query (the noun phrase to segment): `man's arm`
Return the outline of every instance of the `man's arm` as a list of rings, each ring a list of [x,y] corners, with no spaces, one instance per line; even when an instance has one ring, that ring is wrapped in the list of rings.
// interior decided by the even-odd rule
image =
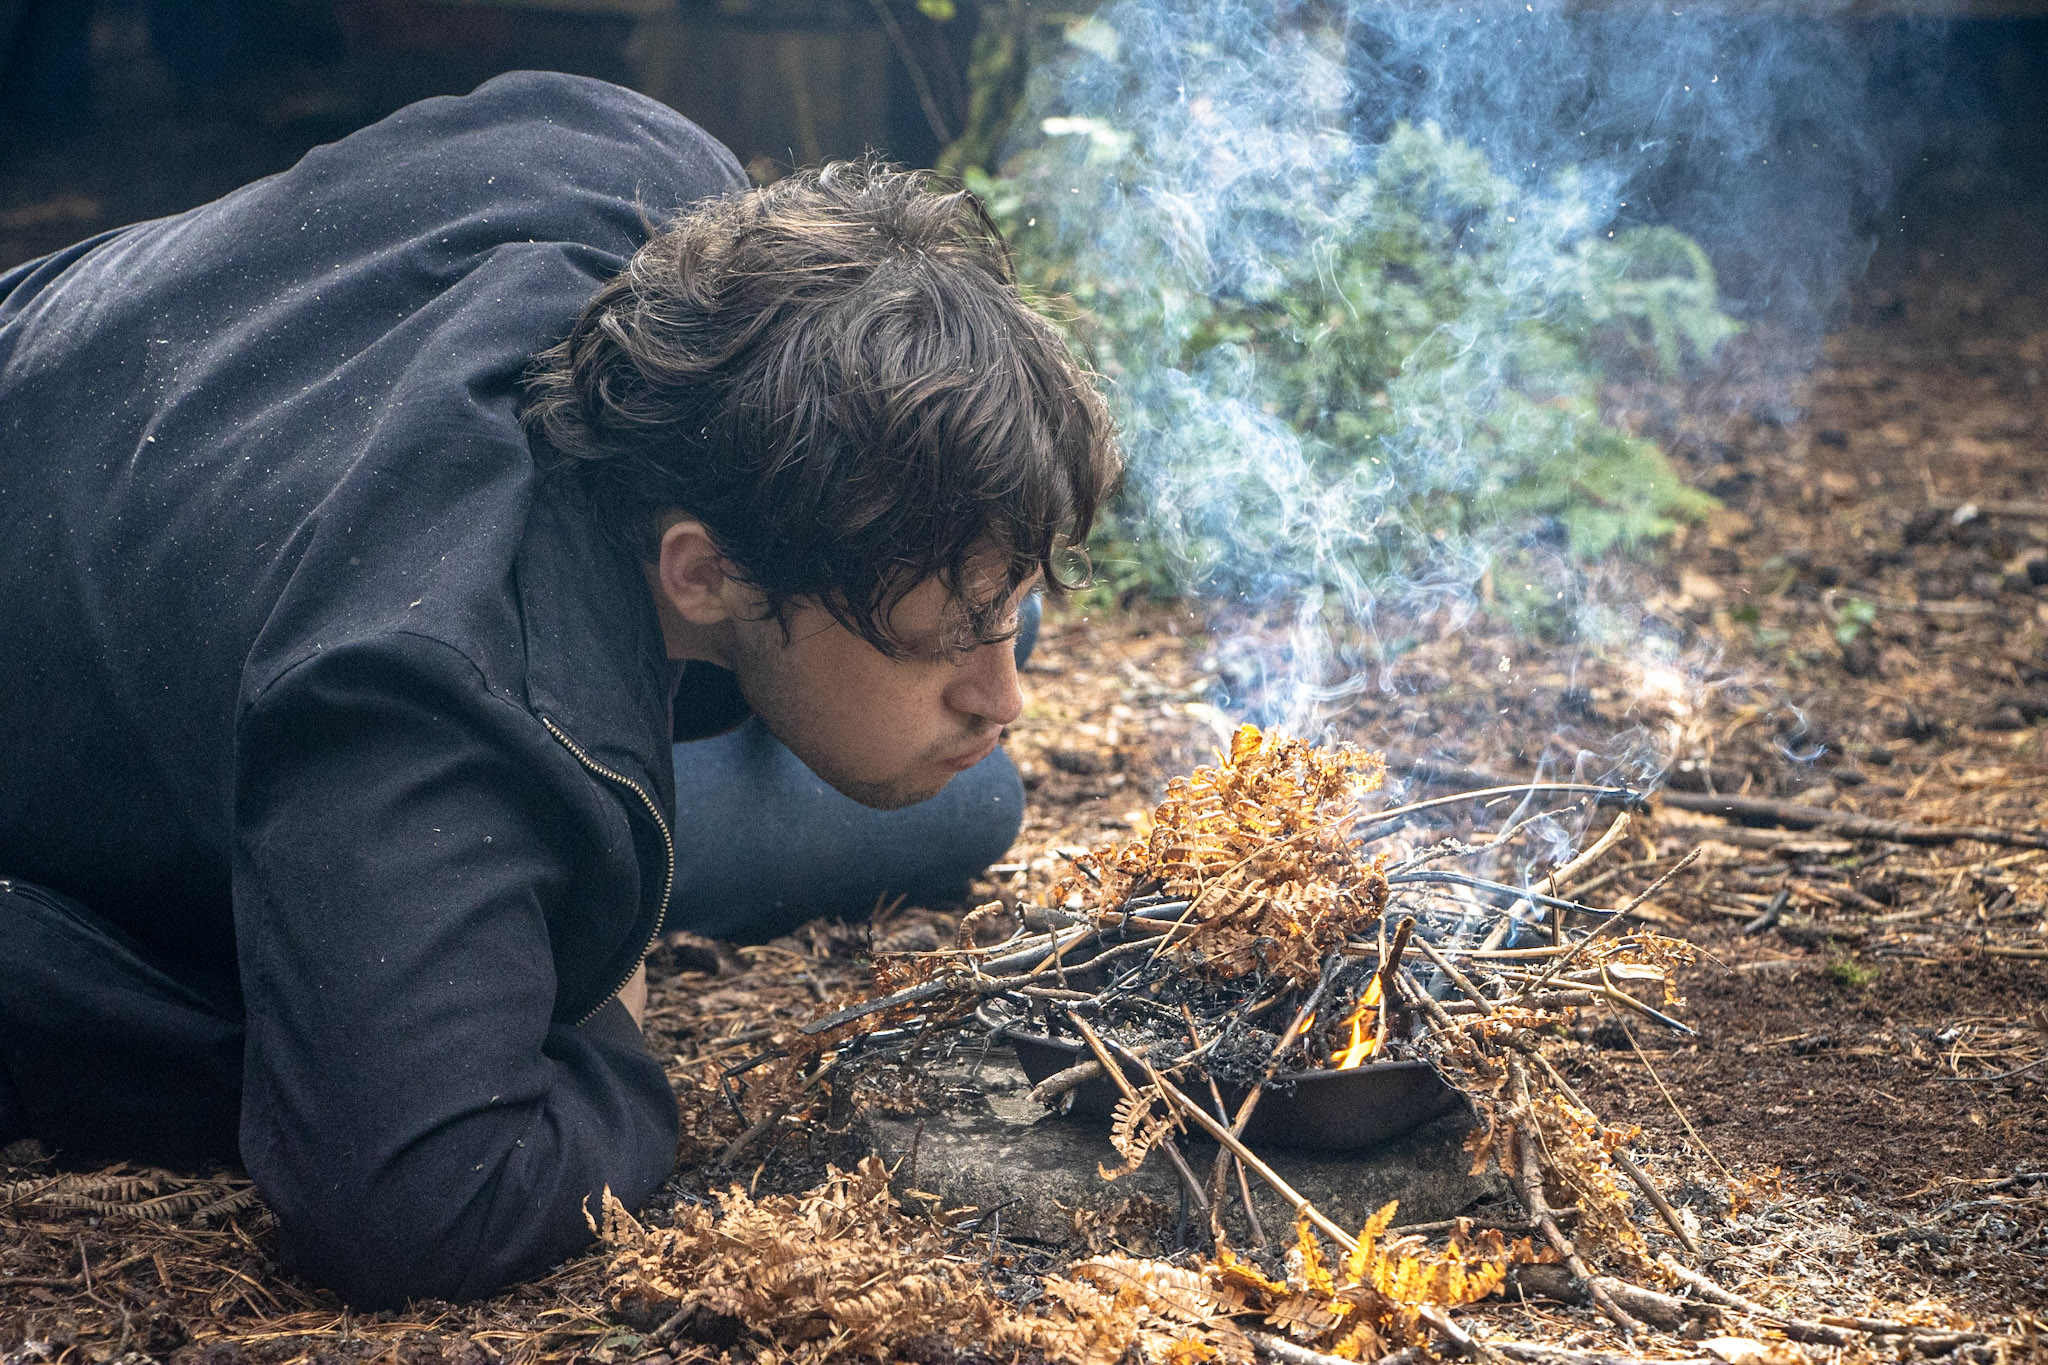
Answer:
[[[476,1296],[537,1272],[589,1240],[582,1205],[607,1186],[632,1205],[657,1187],[672,1166],[677,1112],[665,1078],[615,1006],[579,1027],[558,1020],[553,934],[630,931],[640,891],[625,812],[516,705],[490,694],[466,658],[435,640],[400,637],[327,650],[274,684],[245,718],[239,737],[234,893],[248,1025],[241,1144],[249,1171],[280,1217],[285,1248],[300,1272],[363,1305]]]

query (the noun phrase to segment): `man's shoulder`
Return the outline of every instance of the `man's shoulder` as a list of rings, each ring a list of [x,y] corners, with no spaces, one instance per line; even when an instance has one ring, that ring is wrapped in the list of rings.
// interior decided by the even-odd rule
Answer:
[[[528,70],[510,72],[488,80],[466,96],[450,100],[480,121],[534,124],[537,130],[551,128],[565,137],[590,137],[614,141],[645,141],[669,151],[703,156],[706,171],[726,182],[723,188],[742,189],[749,182],[732,153],[692,120],[654,98],[610,82],[561,72]],[[428,101],[410,107],[422,111],[438,102]]]
[[[398,194],[431,191],[435,199],[472,184],[482,200],[503,203],[525,191],[535,200],[573,211],[578,195],[633,203],[658,216],[684,204],[746,188],[747,178],[730,151],[688,118],[644,95],[600,80],[554,72],[521,71],[494,78],[467,95],[423,100],[308,156],[307,161],[324,175],[367,179]]]

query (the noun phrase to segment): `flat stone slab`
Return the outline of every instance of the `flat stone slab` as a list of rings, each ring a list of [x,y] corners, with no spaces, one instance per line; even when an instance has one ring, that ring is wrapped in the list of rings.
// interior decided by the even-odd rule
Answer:
[[[1003,1237],[1066,1248],[1083,1246],[1087,1214],[1114,1218],[1123,1202],[1141,1193],[1164,1208],[1170,1221],[1181,1206],[1181,1183],[1165,1157],[1155,1151],[1138,1171],[1107,1182],[1097,1174],[1098,1163],[1114,1171],[1124,1164],[1098,1123],[1056,1116],[1027,1098],[1029,1083],[1014,1058],[992,1051],[970,1085],[962,1073],[950,1109],[921,1117],[862,1115],[848,1135],[858,1151],[875,1153],[896,1167],[898,1192],[918,1191],[938,1198],[943,1207],[979,1209],[989,1231],[998,1220]],[[1454,1218],[1476,1206],[1511,1200],[1508,1184],[1496,1175],[1471,1176],[1463,1141],[1477,1120],[1459,1110],[1363,1156],[1339,1158],[1264,1149],[1257,1155],[1340,1226],[1356,1229],[1389,1200],[1400,1200],[1399,1224]],[[1254,1175],[1250,1181],[1259,1216],[1269,1237],[1291,1237],[1294,1213]],[[1206,1185],[1217,1148],[1204,1137],[1182,1143],[1189,1165]],[[1242,1246],[1250,1237],[1233,1177],[1225,1204],[1225,1225]]]

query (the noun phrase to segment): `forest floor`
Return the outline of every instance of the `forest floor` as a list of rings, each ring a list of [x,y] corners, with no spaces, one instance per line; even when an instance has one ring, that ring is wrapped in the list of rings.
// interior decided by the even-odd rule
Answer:
[[[1509,777],[1578,769],[1598,777],[1620,734],[1668,758],[1671,789],[1771,797],[1836,813],[2039,831],[2048,820],[2048,511],[2038,506],[2048,454],[2048,288],[1932,267],[1870,290],[1811,378],[1794,387],[1738,364],[1680,403],[1653,392],[1615,395],[1615,409],[1662,439],[1724,506],[1625,584],[1653,628],[1683,647],[1659,658],[1519,641],[1481,616],[1413,646],[1391,691],[1371,690],[1336,722],[1357,743]],[[1664,806],[1606,866],[1604,897],[1620,903],[1700,845],[1707,855],[1643,909],[1657,926],[1702,950],[1679,984],[1696,1038],[1675,1042],[1589,1009],[1553,1048],[1557,1065],[1608,1123],[1640,1125],[1652,1166],[1697,1219],[1721,1282],[1751,1297],[1812,1313],[1912,1312],[1919,1321],[1976,1324],[2038,1354],[2048,1261],[2048,850],[1963,840],[1924,846],[1736,824]],[[652,1343],[607,1307],[601,1254],[485,1304],[356,1317],[276,1267],[269,1215],[237,1176],[77,1170],[18,1147],[0,1174],[0,1353],[15,1363],[174,1356],[182,1360],[647,1358]],[[1226,729],[1210,699],[1233,644],[1185,604],[1055,610],[1027,673],[1030,707],[1008,740],[1031,792],[1025,836],[979,894],[1017,905],[1042,897],[1074,853],[1140,827],[1167,778],[1211,757]],[[820,925],[775,944],[736,950],[684,944],[658,958],[648,1024],[692,1115],[676,1193],[696,1196],[733,1178],[796,1188],[821,1174],[816,1146],[792,1124],[724,1172],[714,1162],[739,1132],[710,1077],[864,980],[859,957],[875,942],[925,946],[950,933],[956,908],[894,910],[873,931]],[[1475,1309],[1534,1339],[1596,1341],[1589,1309]],[[1784,892],[1773,927],[1753,927]]]
[[[1642,611],[1640,637],[1675,641],[1673,650],[1599,650],[1518,639],[1484,615],[1422,627],[1386,689],[1370,689],[1332,720],[1340,735],[1368,747],[1517,780],[1540,772],[1606,776],[1619,757],[1660,756],[1671,791],[1763,797],[1850,816],[2040,832],[2048,820],[2048,273],[1927,257],[1880,270],[1811,373],[1791,375],[1768,344],[1747,344],[1689,391],[1616,391],[1610,408],[1667,446],[1686,474],[1724,506],[1640,564],[1616,570],[1612,594]],[[1994,1333],[2006,1358],[2043,1360],[2048,1294],[2048,849],[1966,839],[1922,845],[1732,822],[1663,805],[1579,893],[1619,905],[1700,846],[1705,856],[1642,908],[1655,927],[1699,947],[1674,1011],[1699,1034],[1683,1041],[1589,1009],[1549,1048],[1557,1066],[1608,1123],[1641,1127],[1640,1152],[1693,1219],[1715,1278],[1738,1293],[1803,1314],[1889,1314]],[[613,1309],[601,1252],[484,1303],[358,1316],[277,1266],[271,1216],[239,1175],[80,1168],[21,1144],[0,1153],[0,1363],[175,1359],[185,1365],[330,1361],[673,1361],[689,1352]],[[1024,837],[976,897],[1030,905],[1067,872],[1068,855],[1141,829],[1166,780],[1210,758],[1229,728],[1214,704],[1257,632],[1178,603],[1055,610],[1027,673],[1029,708],[1008,739],[1031,794]],[[736,1178],[759,1191],[800,1188],[823,1173],[817,1135],[791,1123],[757,1136],[729,1171],[717,1163],[741,1133],[715,1078],[865,980],[864,952],[947,941],[962,907],[904,907],[867,928],[819,925],[760,948],[678,943],[656,958],[647,1031],[672,1068],[687,1118],[681,1175],[657,1201],[694,1200]],[[1474,1331],[1569,1346],[1612,1346],[1590,1309],[1493,1302],[1459,1314]],[[82,199],[48,198],[0,217],[23,241],[99,213]],[[1858,1359],[1861,1347],[1809,1349],[1812,1358]]]

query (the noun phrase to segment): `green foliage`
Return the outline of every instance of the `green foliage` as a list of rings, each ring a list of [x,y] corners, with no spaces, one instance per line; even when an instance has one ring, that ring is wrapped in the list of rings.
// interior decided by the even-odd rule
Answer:
[[[1847,958],[1834,961],[1827,969],[1827,977],[1836,984],[1855,989],[1860,989],[1867,986],[1877,979],[1879,972],[1877,968],[1863,965]]]
[[[1864,631],[1874,625],[1878,610],[1875,604],[1863,598],[1851,597],[1832,610],[1833,633],[1837,643],[1845,646],[1851,643]]]
[[[1518,582],[1547,561],[1583,561],[1660,538],[1715,504],[1680,481],[1656,445],[1602,420],[1597,386],[1621,365],[1672,375],[1738,329],[1716,305],[1713,270],[1695,242],[1663,226],[1607,233],[1574,173],[1533,191],[1497,173],[1482,151],[1432,125],[1397,125],[1377,148],[1355,148],[1338,137],[1276,151],[1272,173],[1246,173],[1217,193],[1190,179],[1193,154],[1163,125],[1131,129],[1082,112],[1041,118],[1035,139],[996,175],[968,173],[1012,241],[1029,288],[1074,303],[1069,331],[1079,351],[1109,380],[1132,459],[1132,489],[1096,558],[1134,583],[1243,590],[1284,577],[1365,590],[1390,576],[1508,561]],[[1119,36],[1093,19],[1069,35],[1084,61],[1117,61]]]

